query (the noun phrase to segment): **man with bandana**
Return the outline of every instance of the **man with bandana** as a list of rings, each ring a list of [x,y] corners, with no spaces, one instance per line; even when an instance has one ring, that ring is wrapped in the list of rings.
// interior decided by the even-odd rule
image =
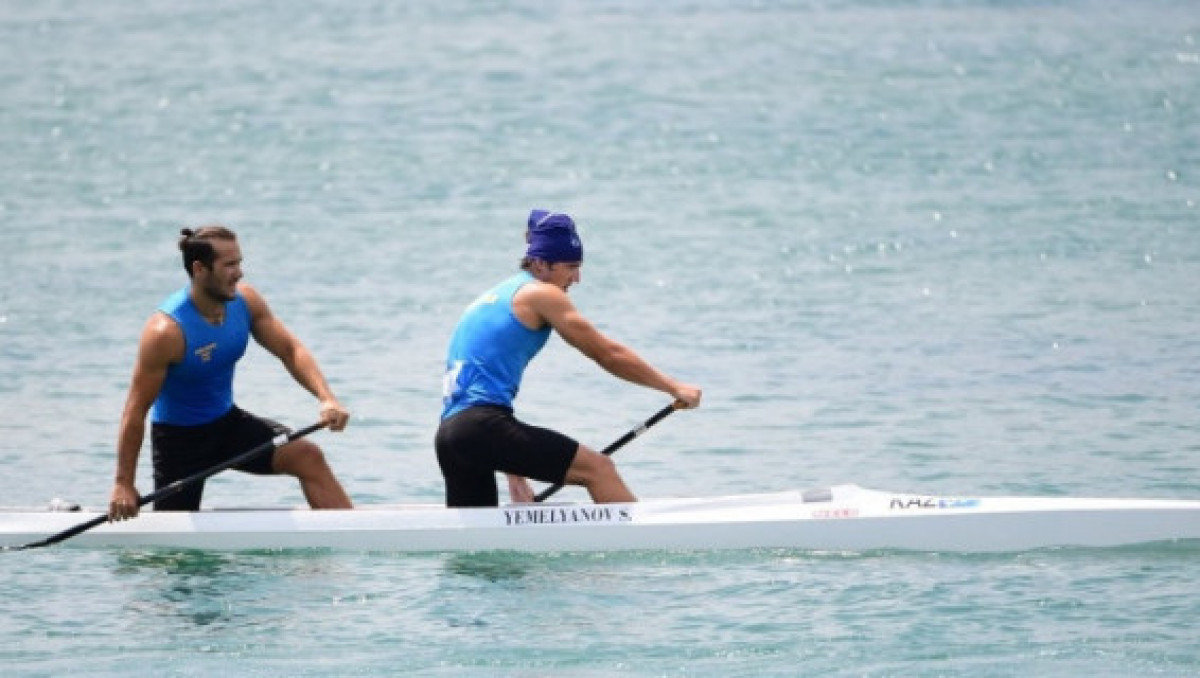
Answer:
[[[702,390],[662,373],[625,346],[600,333],[572,304],[567,290],[579,281],[584,252],[572,218],[565,214],[534,209],[528,220],[527,251],[521,262],[521,271],[482,294],[464,311],[453,333],[447,355],[441,422],[435,438],[436,451],[445,482],[447,507],[482,507],[499,505],[495,472],[505,472],[513,502],[531,502],[535,496],[527,478],[549,483],[583,485],[596,503],[637,501],[608,457],[559,432],[527,424],[515,418],[512,406],[526,366],[545,344],[552,330],[615,377],[671,395],[678,409],[698,407]]]

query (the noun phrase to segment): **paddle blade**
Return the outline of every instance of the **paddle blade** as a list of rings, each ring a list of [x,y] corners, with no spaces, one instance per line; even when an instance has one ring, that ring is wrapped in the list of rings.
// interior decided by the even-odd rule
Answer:
[[[326,426],[325,422],[318,422],[297,431],[280,435],[248,451],[234,457],[222,463],[172,483],[139,499],[138,505],[142,506],[175,493],[187,486],[208,478],[227,469],[245,462],[254,457],[276,449],[290,442],[303,437]],[[3,546],[2,551],[16,551],[50,546],[87,531],[108,521],[108,515],[102,515],[40,540],[17,546]]]

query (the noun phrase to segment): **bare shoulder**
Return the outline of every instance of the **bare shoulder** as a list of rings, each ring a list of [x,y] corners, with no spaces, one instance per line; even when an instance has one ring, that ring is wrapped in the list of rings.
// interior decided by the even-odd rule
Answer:
[[[513,312],[524,325],[531,329],[537,329],[548,323],[556,327],[561,325],[563,317],[572,312],[574,308],[566,292],[552,284],[534,280],[517,291],[513,298]]]
[[[517,293],[515,299],[527,304],[541,312],[547,311],[562,305],[568,307],[572,306],[569,296],[564,290],[552,284],[535,280],[523,286]]]
[[[182,337],[182,330],[174,318],[163,312],[159,311],[154,311],[147,320],[143,328],[143,338],[156,341],[169,340],[175,337]]]
[[[257,319],[270,315],[270,309],[264,297],[252,286],[244,282],[239,282],[237,288],[238,292],[242,295],[253,318]]]
[[[185,346],[185,341],[182,329],[176,321],[165,313],[156,311],[147,320],[142,331],[139,344],[139,355],[142,360],[152,363],[166,364],[181,361]]]

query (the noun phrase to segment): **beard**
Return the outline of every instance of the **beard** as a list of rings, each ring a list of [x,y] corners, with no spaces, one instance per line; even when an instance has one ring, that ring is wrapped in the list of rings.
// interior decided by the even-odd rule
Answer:
[[[236,297],[236,282],[229,291],[215,284],[210,283],[203,287],[203,293],[209,298],[215,301],[226,303],[232,302]]]

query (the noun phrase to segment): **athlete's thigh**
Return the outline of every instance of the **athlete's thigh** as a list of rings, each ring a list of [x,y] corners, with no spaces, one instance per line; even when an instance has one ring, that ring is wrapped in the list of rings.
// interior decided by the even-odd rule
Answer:
[[[550,483],[561,483],[575,458],[579,445],[574,439],[550,429],[531,425],[511,417],[496,424],[489,446],[494,466],[497,470]]]

